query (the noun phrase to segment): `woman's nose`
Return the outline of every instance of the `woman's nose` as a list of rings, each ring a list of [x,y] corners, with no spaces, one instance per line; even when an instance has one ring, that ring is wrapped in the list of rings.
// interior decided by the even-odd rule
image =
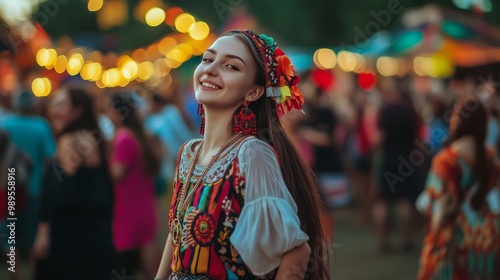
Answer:
[[[204,68],[203,73],[210,76],[217,76],[218,74],[216,67],[216,63],[212,62],[212,63],[208,65]]]

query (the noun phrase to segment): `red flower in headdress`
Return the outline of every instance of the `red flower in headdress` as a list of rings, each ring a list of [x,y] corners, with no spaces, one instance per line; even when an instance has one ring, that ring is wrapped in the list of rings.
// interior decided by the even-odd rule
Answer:
[[[287,81],[291,81],[295,75],[295,72],[290,60],[289,59],[287,56],[281,56],[276,58],[281,71],[285,77],[286,77]]]

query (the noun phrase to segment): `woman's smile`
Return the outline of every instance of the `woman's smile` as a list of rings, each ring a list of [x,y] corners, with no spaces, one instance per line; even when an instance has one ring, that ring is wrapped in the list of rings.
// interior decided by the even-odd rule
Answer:
[[[209,91],[219,90],[223,88],[222,87],[212,82],[206,81],[202,81],[200,82],[201,88],[202,90]]]

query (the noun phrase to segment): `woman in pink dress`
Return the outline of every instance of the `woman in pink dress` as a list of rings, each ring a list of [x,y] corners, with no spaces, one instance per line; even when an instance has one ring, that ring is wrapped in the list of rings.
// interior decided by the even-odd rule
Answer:
[[[128,93],[112,94],[108,115],[117,128],[113,146],[111,173],[115,183],[115,200],[113,226],[113,240],[115,247],[118,252],[119,268],[129,275],[133,275],[137,269],[141,268],[149,279],[153,279],[156,266],[154,258],[153,243],[156,231],[155,184],[154,179],[159,169],[159,160],[154,155],[140,119],[136,112],[136,104],[132,95]]]

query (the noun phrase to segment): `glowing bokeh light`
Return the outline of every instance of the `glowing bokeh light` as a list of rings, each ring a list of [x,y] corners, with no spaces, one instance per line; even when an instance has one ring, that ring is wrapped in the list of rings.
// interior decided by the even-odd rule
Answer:
[[[136,78],[138,74],[139,68],[138,64],[134,61],[130,59],[121,66],[121,72],[122,76],[129,80],[132,80]]]
[[[88,10],[92,12],[95,12],[101,9],[103,5],[103,0],[89,0],[88,5]]]
[[[105,71],[104,72],[102,76],[102,80],[103,84],[107,87],[114,87],[118,86],[121,81],[121,73],[119,69],[117,68],[112,68]]]
[[[323,70],[330,69],[334,68],[337,62],[337,60],[334,51],[330,49],[325,48],[321,48],[316,51],[313,57],[315,63],[317,67]]]
[[[414,58],[413,65],[414,70],[417,75],[422,76],[427,76],[427,74],[429,70],[432,66],[431,67],[431,62],[429,58],[420,56],[418,56]]]
[[[131,58],[135,61],[141,62],[145,60],[147,55],[145,50],[141,48],[135,50],[132,54]]]
[[[139,64],[138,73],[138,78],[136,78],[140,81],[145,81],[149,79],[153,74],[154,68],[153,70],[153,65],[151,62],[147,61],[146,61]]]
[[[349,72],[353,71],[356,67],[356,57],[353,53],[346,51],[340,51],[337,58],[339,67],[345,72]]]
[[[95,62],[88,62],[86,63],[85,63],[80,72],[82,79],[90,81],[96,81],[100,80],[102,73],[102,67],[99,63]]]
[[[356,73],[361,73],[365,71],[366,65],[366,61],[364,57],[360,54],[356,53],[354,53],[356,60],[356,65],[354,70],[352,70]]]
[[[153,7],[147,11],[145,15],[145,19],[146,23],[150,26],[157,26],[164,22],[166,17],[165,12],[163,9],[157,7]]]
[[[52,85],[49,79],[47,78],[35,78],[32,82],[32,92],[33,92],[35,96],[40,97],[48,96],[50,93],[52,89]]]
[[[193,53],[193,49],[191,45],[187,43],[182,43],[176,46],[176,48],[182,52],[184,56],[182,62],[186,61],[190,59]]]
[[[57,73],[61,74],[66,71],[67,65],[67,60],[66,56],[62,55],[61,55],[59,56],[58,56],[54,64],[54,68]]]
[[[175,27],[179,33],[186,33],[190,31],[190,29],[194,26],[195,20],[195,18],[191,15],[187,13],[182,13],[184,14],[180,14],[175,20]]]
[[[173,38],[169,37],[166,37],[159,42],[158,46],[159,52],[163,55],[165,55],[177,45],[177,41]]]
[[[49,52],[47,49],[43,48],[38,51],[36,56],[36,60],[39,65],[40,66],[44,66],[48,63],[49,57]]]
[[[84,63],[84,61],[83,57],[80,53],[76,53],[72,55],[71,55],[67,63],[67,72],[72,76],[74,76],[78,74],[82,68]]]
[[[165,59],[165,60],[168,67],[172,69],[178,68],[178,67],[182,65],[182,62],[180,62],[176,60],[168,58]]]
[[[170,69],[167,64],[165,58],[158,58],[153,64],[154,74],[157,78],[158,77],[162,78],[169,74],[170,70]]]
[[[377,60],[376,65],[378,72],[382,75],[387,77],[396,75],[398,72],[398,62],[396,59],[389,57],[385,56],[381,57]]]
[[[192,27],[190,28],[189,33],[189,34],[193,39],[198,40],[203,40],[209,35],[210,31],[208,24],[202,21],[197,21],[199,22],[194,23]]]
[[[175,26],[175,21],[178,16],[184,12],[180,7],[174,7],[167,9],[165,22],[167,25],[172,27]]]

